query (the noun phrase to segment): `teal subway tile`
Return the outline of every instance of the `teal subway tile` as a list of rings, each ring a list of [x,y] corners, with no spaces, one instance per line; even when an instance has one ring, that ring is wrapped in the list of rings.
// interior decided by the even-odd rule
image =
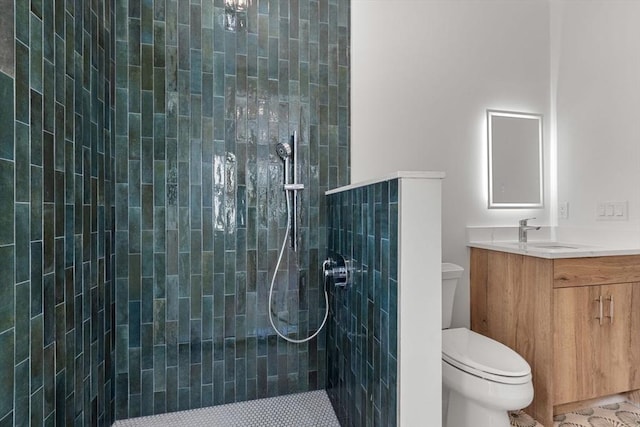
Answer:
[[[166,181],[165,176],[165,162],[161,161],[154,161],[153,176],[154,181],[153,190],[153,206],[157,208],[160,207],[164,207],[166,201],[166,197],[165,185]]]
[[[22,123],[16,121],[15,130],[15,140],[16,144],[15,149],[15,162],[16,166],[15,173],[15,195],[16,201],[23,202],[28,202],[30,198],[30,160],[29,127]]]
[[[178,5],[177,16],[179,24],[184,24],[188,25],[190,22],[191,13],[190,6],[191,1],[183,0],[178,0]]]
[[[13,124],[14,116],[14,102],[4,102],[0,107],[0,159],[14,160],[14,128]],[[5,100],[14,98],[14,80],[4,73],[0,73],[0,97]]]
[[[152,369],[147,369],[142,371],[142,390],[140,404],[141,409],[140,414],[142,416],[147,416],[152,415],[154,410],[153,375],[154,373]]]
[[[179,23],[178,28],[178,70],[190,70],[190,36],[189,27],[186,25],[180,25]]]
[[[29,88],[30,68],[29,48],[22,43],[16,40],[15,51],[15,62],[16,66],[15,71],[15,119],[29,124],[29,104],[30,92]],[[28,29],[28,24],[26,26]]]
[[[0,345],[3,350],[0,354],[0,387],[3,391],[2,399],[0,397],[0,419],[11,413],[14,409],[14,384],[15,380],[14,363],[14,330],[12,329],[0,333]]]
[[[141,65],[141,24],[140,19],[130,18],[128,32],[129,36],[128,41],[128,50],[123,51],[118,55],[123,55],[128,53],[128,59],[130,65]]]
[[[15,247],[15,284],[29,280],[30,276],[30,213],[29,204],[23,203],[15,203],[15,238],[16,242]]]
[[[0,200],[6,201],[0,205],[0,245],[14,244],[14,233],[13,222],[14,216],[15,186],[14,173],[15,167],[13,162],[0,159]]]
[[[212,29],[203,28],[202,33],[202,45],[200,50],[202,57],[202,72],[206,74],[213,73],[214,41],[214,30]]]
[[[30,257],[31,265],[31,275],[30,279],[31,289],[30,301],[31,313],[31,317],[35,317],[42,313],[42,301],[43,295],[42,280],[42,243],[39,241],[35,241],[31,243],[31,253]]]
[[[123,67],[123,70],[117,74],[120,75],[124,75],[125,87],[128,87],[129,117],[131,117],[133,113],[141,113],[141,67],[136,65],[132,65],[128,67],[128,76],[127,73],[127,67]]]
[[[153,12],[153,8],[154,0],[142,0],[140,5],[141,9],[141,42],[150,44],[154,42],[153,35],[153,19],[154,21]]]
[[[23,43],[28,44],[29,42],[30,14],[30,6],[29,2],[21,2],[14,4],[15,31],[15,37]]]
[[[54,60],[54,54],[53,45],[55,36],[54,35],[54,11],[53,13],[54,2],[48,2],[46,1],[42,3],[43,37],[44,46],[43,50],[44,56],[47,60],[52,61]]]
[[[19,380],[15,382],[14,396],[15,394],[15,420],[24,420],[24,422],[29,419],[30,413],[30,402],[29,381]],[[15,379],[24,379],[29,378],[29,360],[25,360],[15,366]],[[24,336],[28,339],[28,333]],[[8,425],[12,425],[10,422]]]
[[[203,65],[202,60],[202,56],[203,54],[201,50],[192,48],[190,54],[190,66],[191,74],[190,78],[191,84],[191,94],[198,94],[202,93],[202,69]]]
[[[30,24],[30,37],[29,41],[30,59],[30,88],[41,93],[42,91],[43,62],[43,39],[42,34],[43,30],[42,25],[42,20],[35,15],[31,15]]]
[[[166,82],[164,70],[163,68],[154,68],[153,75],[154,94],[153,95],[154,102],[153,102],[155,113],[163,113],[166,108],[166,95],[165,84]]]
[[[0,72],[10,76],[14,76],[14,43],[15,21],[15,10],[13,6],[13,2],[9,0],[3,0],[0,4],[5,12],[0,17],[0,49],[3,53],[2,57],[0,60]]]
[[[141,2],[128,2],[129,7],[128,10],[128,16],[132,18],[140,18],[141,16],[142,5]]]
[[[5,331],[15,326],[15,291],[14,286],[1,286],[0,291],[1,295],[0,300],[0,331]],[[15,250],[14,246],[7,245],[9,246],[0,246],[0,262],[7,277],[14,277],[15,265]],[[11,284],[15,281],[10,280],[9,284]]]
[[[190,7],[190,20],[189,24],[190,32],[190,45],[192,49],[201,49],[202,19],[202,7],[198,4],[192,3]]]

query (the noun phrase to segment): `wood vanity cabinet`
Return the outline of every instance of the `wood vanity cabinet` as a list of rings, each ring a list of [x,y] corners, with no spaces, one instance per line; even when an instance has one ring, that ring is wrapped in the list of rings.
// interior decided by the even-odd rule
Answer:
[[[553,415],[584,406],[589,406],[601,398],[622,394],[628,399],[636,400],[640,386],[640,255],[558,259],[548,259],[471,247],[471,329],[506,344],[524,357],[531,366],[534,386],[534,399],[527,411],[546,427],[553,426]]]
[[[640,377],[637,372],[640,359],[640,317],[640,283],[622,283],[599,286],[574,286],[554,289],[554,370],[555,374],[554,403],[565,403],[585,400],[640,388]]]

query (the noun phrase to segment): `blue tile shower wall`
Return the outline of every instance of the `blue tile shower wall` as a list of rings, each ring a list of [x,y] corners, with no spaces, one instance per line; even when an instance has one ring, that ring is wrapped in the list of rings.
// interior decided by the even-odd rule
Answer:
[[[280,319],[278,326],[295,337],[303,337],[318,328],[324,314],[319,267],[326,248],[326,215],[324,190],[349,183],[349,0],[247,0],[248,8],[240,11],[220,0],[121,0],[116,3],[116,304],[116,418],[123,418],[174,411],[322,388],[326,385],[326,342],[324,332],[309,344],[294,345],[277,338],[268,321],[267,293],[286,225],[286,206],[282,188],[283,164],[275,153],[275,144],[288,141],[293,131],[300,131],[300,176],[306,188],[301,193],[299,253],[286,252],[277,277],[275,301]]]
[[[111,131],[114,114],[112,88],[114,59],[113,32],[113,2],[109,0],[22,0],[12,1],[2,0],[0,82],[0,295],[0,425],[26,426],[57,425],[111,425],[114,405],[112,313],[114,309],[113,276],[114,142]]]
[[[351,259],[355,270],[353,284],[344,289],[330,287],[330,304],[331,310],[327,341],[328,377],[327,391],[343,426],[395,426],[397,417],[397,371],[398,221],[398,179],[328,195],[328,250]]]

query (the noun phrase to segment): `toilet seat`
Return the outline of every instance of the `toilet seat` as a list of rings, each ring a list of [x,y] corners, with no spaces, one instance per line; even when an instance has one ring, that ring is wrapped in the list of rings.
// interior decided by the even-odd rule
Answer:
[[[509,384],[522,384],[531,380],[531,371],[527,362],[517,353],[508,347],[494,340],[464,328],[442,330],[442,360],[449,364],[472,375],[498,383]]]

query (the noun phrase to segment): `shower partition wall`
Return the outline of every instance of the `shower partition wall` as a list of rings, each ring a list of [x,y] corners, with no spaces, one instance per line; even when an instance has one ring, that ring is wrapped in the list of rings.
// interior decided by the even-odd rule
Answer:
[[[441,377],[441,181],[445,174],[438,172],[399,172],[384,178],[328,191],[328,251],[346,258],[351,275],[351,283],[341,287],[330,287],[331,315],[327,327],[328,384],[327,391],[342,425],[367,427],[376,425],[389,426],[440,425]]]
[[[286,251],[275,285],[274,306],[278,308],[276,327],[293,338],[305,338],[318,328],[325,312],[319,267],[326,247],[326,213],[323,191],[349,182],[349,0],[248,0],[246,10],[220,0],[120,0],[116,2],[116,261],[116,417],[125,418],[324,388],[326,379],[325,332],[305,345],[288,344],[275,335],[268,318],[268,289],[286,227],[286,202],[282,185],[283,163],[276,154],[276,144],[288,142],[294,131],[299,131],[298,176],[306,188],[298,194],[298,252]]]

